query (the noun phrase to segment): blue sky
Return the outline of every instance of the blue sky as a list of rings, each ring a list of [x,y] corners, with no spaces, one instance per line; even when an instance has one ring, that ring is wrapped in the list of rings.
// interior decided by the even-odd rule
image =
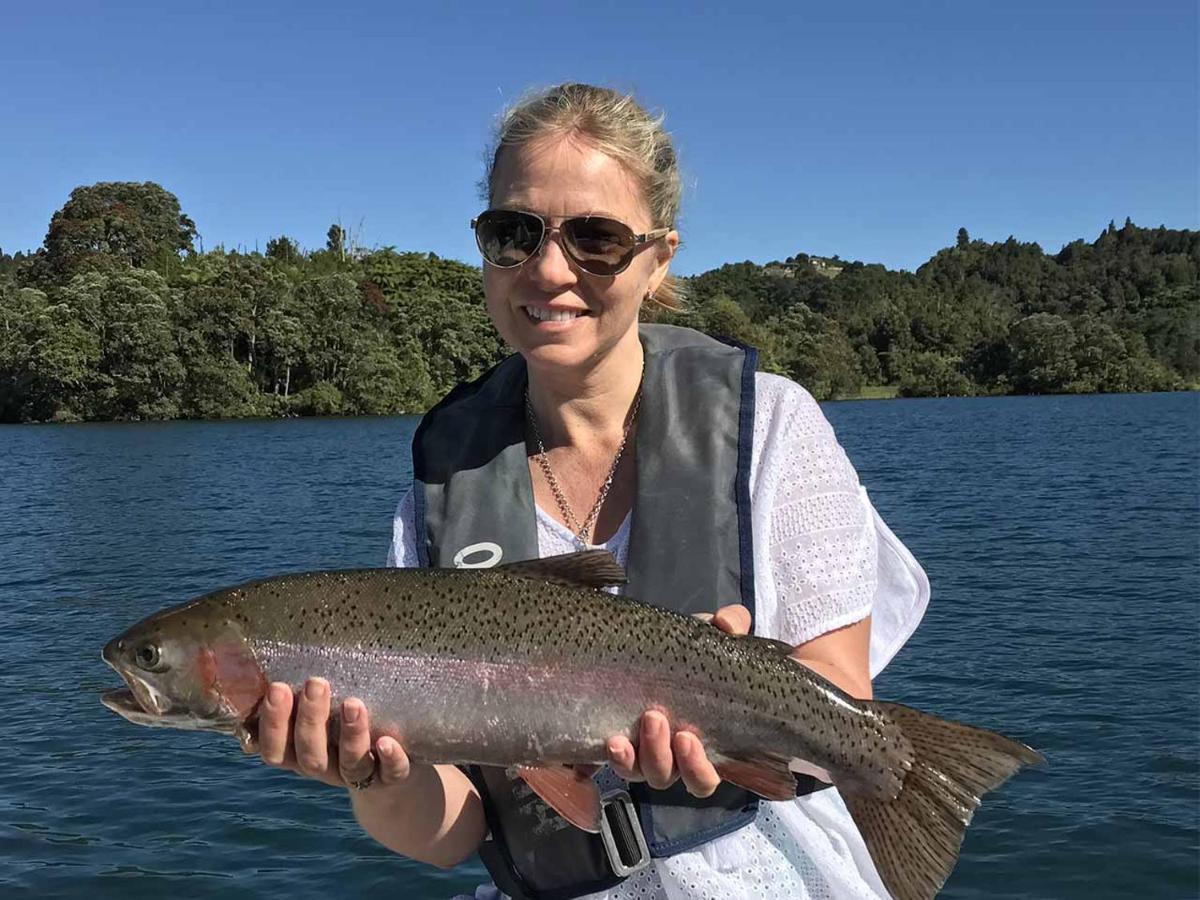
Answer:
[[[478,262],[466,221],[482,207],[476,190],[489,131],[499,110],[529,87],[579,79],[626,88],[666,114],[687,175],[677,270],[688,275],[732,261],[781,259],[800,251],[915,268],[965,227],[978,238],[1036,240],[1051,253],[1076,236],[1092,240],[1110,219],[1194,229],[1198,224],[1197,6],[1194,0],[949,2],[718,4],[591,3],[493,4],[310,3],[63,3],[6,7],[0,56],[0,247],[9,252],[40,246],[50,217],[75,186],[103,180],[153,180],[174,192],[209,246],[264,247],[267,238],[286,232],[307,248],[322,246],[328,224],[339,219],[368,245],[389,245]]]

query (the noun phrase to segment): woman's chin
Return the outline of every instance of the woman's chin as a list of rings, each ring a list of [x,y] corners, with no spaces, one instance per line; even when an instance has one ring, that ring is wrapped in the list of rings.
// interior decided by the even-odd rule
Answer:
[[[546,341],[528,344],[519,350],[529,366],[536,369],[557,370],[568,370],[588,366],[595,358],[597,349],[593,341],[587,345],[557,341]]]
[[[547,371],[562,371],[591,369],[626,343],[621,336],[608,333],[607,329],[597,328],[598,319],[588,316],[566,322],[544,323],[530,327],[529,323],[520,323],[527,327],[519,327],[508,342],[524,357],[530,367]],[[631,324],[631,346],[638,346],[636,335],[637,322],[635,318]]]

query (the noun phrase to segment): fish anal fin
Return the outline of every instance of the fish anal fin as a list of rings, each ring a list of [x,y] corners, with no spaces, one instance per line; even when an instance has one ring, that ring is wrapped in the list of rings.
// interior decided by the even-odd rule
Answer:
[[[794,773],[802,775],[808,775],[825,784],[831,784],[835,781],[832,776],[827,770],[806,761],[799,759],[793,759],[789,765],[790,770]]]
[[[722,780],[730,782],[765,799],[781,801],[794,799],[796,795],[796,781],[787,761],[775,756],[761,755],[741,758],[720,757],[713,763]]]
[[[603,588],[608,586],[625,584],[627,580],[626,573],[607,549],[593,549],[534,560],[520,561],[499,566],[494,570],[508,575],[533,579],[575,587]]]
[[[599,834],[601,810],[600,794],[596,783],[589,777],[568,766],[517,766],[516,773],[544,802],[570,823],[585,831]]]

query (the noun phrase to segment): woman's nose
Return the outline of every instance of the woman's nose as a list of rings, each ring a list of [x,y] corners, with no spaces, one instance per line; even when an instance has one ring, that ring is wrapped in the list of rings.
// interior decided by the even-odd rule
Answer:
[[[562,247],[562,239],[560,231],[556,228],[551,230],[546,236],[537,254],[525,263],[532,281],[544,289],[560,289],[571,286],[578,280],[577,275]]]

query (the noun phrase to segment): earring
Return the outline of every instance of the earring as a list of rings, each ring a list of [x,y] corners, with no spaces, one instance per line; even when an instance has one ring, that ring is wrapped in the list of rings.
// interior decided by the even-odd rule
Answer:
[[[654,293],[653,289],[647,289],[647,291],[644,298],[644,302],[648,303],[653,302],[654,298]]]

